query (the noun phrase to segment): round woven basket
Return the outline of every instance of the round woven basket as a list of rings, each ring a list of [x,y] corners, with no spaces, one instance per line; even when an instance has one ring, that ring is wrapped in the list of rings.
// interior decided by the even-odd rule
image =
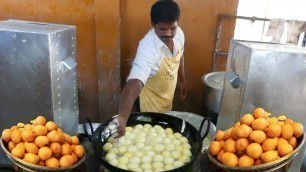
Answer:
[[[214,156],[208,151],[208,156],[211,161],[212,162],[221,168],[227,171],[234,172],[242,172],[246,171],[250,172],[255,171],[262,171],[266,172],[270,171],[274,171],[278,169],[282,168],[289,165],[294,157],[295,157],[303,145],[305,141],[304,135],[303,133],[302,137],[298,138],[298,146],[289,154],[277,160],[272,162],[259,165],[257,165],[249,167],[232,167],[225,165],[218,161],[216,157]]]
[[[7,156],[12,162],[14,165],[26,171],[50,171],[48,172],[70,171],[75,168],[82,164],[84,162],[86,155],[86,151],[84,155],[81,159],[80,159],[73,165],[69,167],[61,167],[53,168],[42,166],[37,165],[29,163],[21,159],[16,157],[9,152],[7,148],[7,143],[4,141],[3,140],[1,136],[1,146],[2,148],[5,152]]]

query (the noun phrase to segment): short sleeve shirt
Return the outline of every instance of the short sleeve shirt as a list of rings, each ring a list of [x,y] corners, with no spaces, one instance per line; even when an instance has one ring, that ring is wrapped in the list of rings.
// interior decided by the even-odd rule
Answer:
[[[151,29],[139,43],[137,50],[136,56],[132,64],[132,68],[128,77],[127,80],[128,81],[132,79],[137,79],[141,81],[144,85],[146,83],[148,79],[154,77],[158,70],[159,70],[161,63],[163,57],[172,57],[176,55],[177,55],[179,48],[183,54],[184,49],[184,45],[185,39],[184,34],[180,27],[178,27],[177,32],[173,39],[174,44],[173,55],[170,51],[166,45],[159,39],[154,30],[154,28]]]

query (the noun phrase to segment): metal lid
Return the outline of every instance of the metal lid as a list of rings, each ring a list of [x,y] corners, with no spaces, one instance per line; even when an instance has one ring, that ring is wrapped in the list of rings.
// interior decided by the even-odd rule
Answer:
[[[223,88],[225,73],[224,71],[220,72],[215,72],[209,73],[203,76],[202,75],[202,79],[203,83],[210,87],[220,90],[224,89]]]

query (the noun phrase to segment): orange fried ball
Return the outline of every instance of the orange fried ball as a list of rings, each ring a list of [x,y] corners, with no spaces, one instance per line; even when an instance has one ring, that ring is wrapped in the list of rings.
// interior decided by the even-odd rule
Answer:
[[[294,131],[291,125],[289,124],[285,124],[282,126],[282,130],[281,137],[285,139],[288,139],[292,137],[294,133]]]
[[[264,119],[268,118],[268,116],[266,112],[263,108],[255,108],[253,114],[254,112],[254,118],[256,119],[260,118],[264,118]]]
[[[50,167],[55,168],[59,167],[59,161],[55,158],[53,157],[45,161],[45,163],[46,167]]]
[[[249,126],[250,126],[254,120],[254,117],[250,114],[245,114],[240,120],[240,124],[243,125],[241,124],[245,124]]]
[[[292,127],[294,131],[294,135],[297,139],[298,138],[303,135],[304,131],[303,125],[300,123],[295,122],[291,124]]]
[[[237,156],[233,153],[229,152],[226,152],[222,154],[221,157],[221,162],[226,165],[233,167],[237,166],[238,162],[238,160]]]
[[[2,139],[7,142],[9,142],[11,139],[12,130],[10,129],[5,129],[4,131],[3,129],[2,135]]]
[[[65,155],[61,157],[59,161],[60,166],[63,167],[68,167],[73,165],[74,161],[74,157],[71,155]]]
[[[59,129],[58,128],[57,124],[52,121],[48,121],[45,125],[45,126],[49,132],[55,130]]]
[[[73,146],[74,145],[78,145],[79,144],[79,140],[77,136],[72,136],[71,138]]]
[[[221,150],[221,146],[220,142],[216,141],[212,141],[209,147],[209,150],[212,155],[217,155]]]
[[[24,161],[34,164],[38,164],[40,159],[38,158],[40,157],[35,154],[31,153],[26,153],[23,159]]]
[[[248,145],[246,149],[246,154],[252,158],[255,159],[261,158],[260,157],[263,151],[261,145],[257,143],[252,143]]]
[[[261,160],[265,163],[271,162],[276,160],[280,158],[278,154],[278,151],[272,150],[268,150],[270,151],[264,152],[261,156]]]
[[[35,125],[40,125],[44,126],[46,123],[46,118],[42,116],[38,116],[33,122],[33,125],[37,126]]]
[[[52,157],[52,152],[50,148],[48,147],[43,147],[41,148],[40,148],[38,152],[38,157],[39,155],[40,160],[45,161]]]
[[[254,165],[254,159],[253,159],[250,157],[246,155],[244,155],[240,157],[238,162],[238,166],[241,167],[249,167]]]
[[[74,152],[73,153],[79,158],[83,157],[85,153],[85,150],[83,146],[81,145],[76,145],[74,149]]]

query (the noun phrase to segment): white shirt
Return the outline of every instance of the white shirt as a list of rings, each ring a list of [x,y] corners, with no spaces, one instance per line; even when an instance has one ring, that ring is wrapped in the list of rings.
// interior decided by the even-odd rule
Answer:
[[[184,49],[184,45],[185,39],[184,34],[180,27],[178,27],[177,32],[173,39],[174,44],[173,53],[174,51],[173,55],[171,52],[165,44],[159,39],[154,30],[154,28],[151,29],[139,43],[137,50],[136,56],[132,64],[132,68],[128,77],[127,80],[128,81],[132,79],[136,79],[140,80],[144,84],[146,83],[148,79],[153,77],[156,74],[160,67],[161,62],[163,57],[172,57],[178,54],[178,49],[180,49],[182,54],[183,54]]]

